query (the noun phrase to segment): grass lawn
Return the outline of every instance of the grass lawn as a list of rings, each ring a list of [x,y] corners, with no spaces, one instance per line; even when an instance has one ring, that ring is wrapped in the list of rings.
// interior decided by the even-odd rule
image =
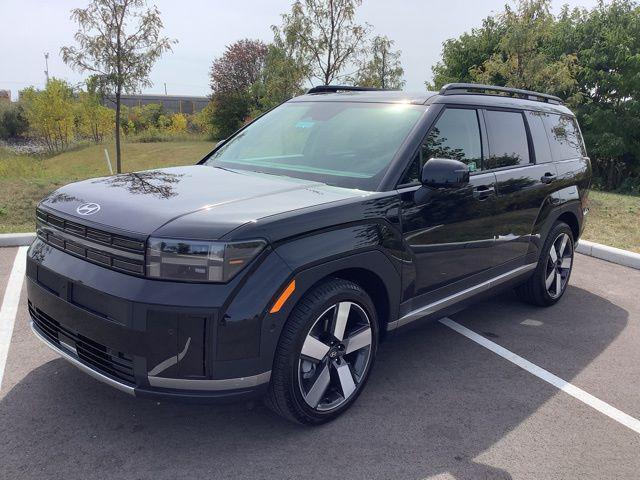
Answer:
[[[104,153],[105,145],[93,145],[63,153],[47,159],[41,159],[25,156],[12,155],[5,150],[0,149],[0,233],[33,231],[35,227],[35,205],[46,195],[59,187],[74,181],[94,177],[109,175]],[[137,143],[124,143],[123,148],[123,171],[135,171],[175,165],[194,164],[213,148],[213,142],[195,140],[180,142]],[[112,163],[115,170],[115,152],[113,146],[107,145]]]
[[[590,211],[588,215],[583,238],[589,240],[607,245],[640,253],[640,196],[625,195],[595,191],[591,191],[589,197],[589,205]]]
[[[36,159],[29,157],[12,155],[0,149],[0,233],[33,231],[35,226],[34,215],[35,206],[39,200],[58,187],[77,180],[108,175],[104,154],[104,145],[95,145],[67,152],[47,159]],[[640,197],[592,191],[590,195],[590,210],[584,234],[585,239],[640,253]],[[148,143],[124,143],[123,148],[123,167],[126,172],[174,165],[193,164],[213,148],[214,142],[191,141]],[[113,146],[108,146],[112,162],[116,162]]]

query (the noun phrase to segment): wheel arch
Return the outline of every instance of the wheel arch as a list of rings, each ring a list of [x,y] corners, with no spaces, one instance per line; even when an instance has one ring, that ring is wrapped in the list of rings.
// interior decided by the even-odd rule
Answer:
[[[583,225],[583,215],[582,206],[575,187],[569,187],[553,193],[552,195],[547,198],[540,210],[533,229],[532,234],[529,252],[539,255],[545,241],[554,224],[559,220],[568,224],[572,232],[575,243],[579,239]]]
[[[330,275],[324,277],[317,283],[333,278],[338,278],[350,281],[360,286],[367,294],[370,298],[376,310],[376,314],[381,338],[385,337],[386,327],[389,321],[390,309],[390,304],[389,293],[385,284],[381,278],[374,272],[365,268],[359,267],[352,267],[339,270]]]
[[[318,264],[299,267],[294,272],[289,280],[281,287],[280,292],[293,280],[295,280],[295,291],[277,314],[268,316],[278,318],[274,323],[283,326],[292,311],[305,294],[315,288],[318,284],[331,278],[339,278],[351,281],[360,286],[370,297],[376,309],[381,336],[385,334],[387,324],[397,318],[400,301],[401,289],[401,281],[400,274],[383,252],[377,249],[354,253]]]
[[[580,225],[577,217],[575,213],[571,211],[565,211],[559,215],[556,221],[561,221],[567,224],[570,228],[572,232],[574,242],[578,241],[580,234]]]

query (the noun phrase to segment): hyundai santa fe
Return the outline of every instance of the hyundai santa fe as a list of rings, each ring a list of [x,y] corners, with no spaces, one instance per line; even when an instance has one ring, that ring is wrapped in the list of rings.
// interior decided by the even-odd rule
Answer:
[[[81,181],[56,190],[37,206],[37,235],[27,258],[28,305],[34,333],[56,352],[88,374],[133,396],[184,399],[235,400],[262,395],[273,410],[293,421],[317,425],[339,416],[358,398],[371,372],[379,343],[414,321],[445,316],[498,289],[515,288],[521,299],[540,306],[552,306],[565,293],[573,265],[574,248],[583,228],[591,169],[576,119],[559,98],[536,92],[472,84],[449,84],[440,91],[415,94],[339,86],[316,87],[268,112],[223,141],[197,165],[159,169]]]

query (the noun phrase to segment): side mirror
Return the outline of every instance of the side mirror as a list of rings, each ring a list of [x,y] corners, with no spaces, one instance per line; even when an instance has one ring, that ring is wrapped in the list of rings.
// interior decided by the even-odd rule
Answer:
[[[421,176],[421,183],[425,186],[433,188],[458,188],[469,183],[469,167],[465,164],[457,160],[437,158],[431,158],[425,164],[422,169]]]

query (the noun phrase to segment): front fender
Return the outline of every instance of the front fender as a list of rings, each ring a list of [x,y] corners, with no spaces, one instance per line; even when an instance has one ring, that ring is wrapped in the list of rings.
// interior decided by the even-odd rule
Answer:
[[[347,270],[365,270],[379,279],[387,290],[390,320],[397,318],[401,290],[400,269],[390,258],[391,252],[385,248],[386,243],[383,225],[375,222],[361,225],[349,225],[298,238],[276,247],[247,279],[227,306],[218,326],[216,357],[217,364],[228,362],[230,371],[224,371],[228,376],[236,369],[245,372],[251,368],[258,372],[270,370],[282,329],[292,310],[305,293],[323,279]],[[296,288],[278,312],[269,314],[272,305],[294,278]]]

